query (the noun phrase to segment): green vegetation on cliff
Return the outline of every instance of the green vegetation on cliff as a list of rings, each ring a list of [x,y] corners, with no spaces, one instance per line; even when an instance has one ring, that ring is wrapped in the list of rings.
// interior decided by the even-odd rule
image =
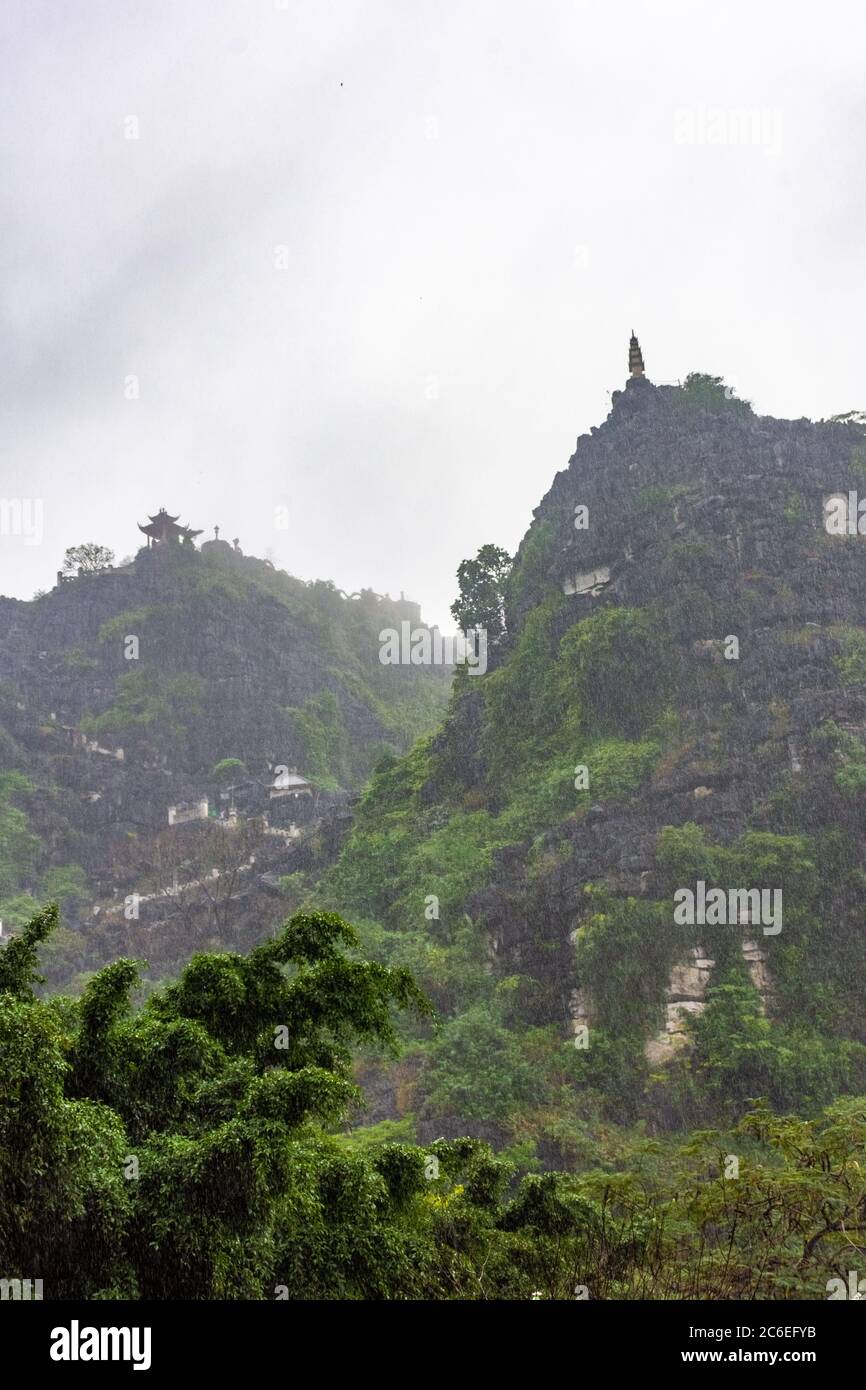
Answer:
[[[404,1029],[408,1050],[398,1069],[368,1064],[377,1081],[377,1121],[409,1123],[418,1134],[471,1132],[502,1146],[525,1166],[580,1166],[589,1161],[612,1123],[660,1134],[742,1120],[754,1098],[811,1116],[839,1096],[866,1090],[866,1027],[859,1002],[865,970],[863,817],[866,778],[862,601],[866,601],[866,552],[845,543],[829,550],[821,519],[824,492],[849,487],[863,447],[855,426],[766,420],[732,396],[718,379],[693,374],[679,390],[639,382],[616,398],[610,420],[584,440],[542,504],[509,572],[493,571],[491,545],[461,568],[461,611],[506,600],[491,668],[485,676],[459,675],[442,729],[401,759],[380,763],[362,800],[339,862],[318,888],[318,900],[359,917],[364,944],[378,959],[409,964],[443,1016],[439,1034]],[[723,926],[676,924],[673,894],[702,882],[707,889],[780,891],[784,923],[777,932],[746,916]],[[573,525],[577,503],[589,509],[586,531]]]

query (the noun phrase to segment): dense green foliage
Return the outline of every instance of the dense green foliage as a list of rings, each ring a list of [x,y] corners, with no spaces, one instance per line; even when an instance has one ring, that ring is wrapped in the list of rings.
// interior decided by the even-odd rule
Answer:
[[[664,980],[651,975],[639,985],[653,997],[644,1014],[627,1009],[632,1024],[625,1039],[599,1029],[593,1049],[579,1055],[550,1028],[536,1027],[556,1008],[543,946],[538,947],[538,968],[512,980],[499,980],[467,914],[473,896],[492,880],[497,853],[530,841],[539,882],[550,869],[542,832],[570,817],[584,816],[592,803],[625,799],[648,778],[670,736],[665,708],[672,684],[673,659],[665,656],[664,630],[657,615],[643,610],[607,609],[562,632],[563,597],[554,593],[528,613],[505,662],[481,681],[457,685],[449,717],[437,738],[419,743],[402,761],[386,760],[376,770],[339,863],[318,890],[322,901],[345,907],[360,918],[364,946],[382,960],[409,965],[446,1020],[438,1040],[413,1039],[411,1105],[434,1124],[471,1123],[480,1134],[523,1147],[530,1160],[538,1145],[556,1162],[584,1147],[586,1118],[599,1113],[600,1095],[616,1078],[614,1114],[633,1119],[632,1096],[644,1073],[637,1030],[657,1009]],[[461,755],[460,730],[471,707],[481,757],[472,765]],[[648,667],[646,679],[628,686],[627,700],[611,698],[636,662]],[[632,973],[641,976],[647,950],[637,934]],[[662,959],[669,968],[673,941],[661,932]]]
[[[37,950],[56,927],[56,908],[41,913],[0,954],[0,1278],[43,1279],[46,1298],[255,1299],[565,1299],[825,1297],[828,1279],[854,1259],[866,1211],[866,1177],[856,1158],[866,1139],[866,1101],[839,1102],[814,1122],[779,1118],[757,1107],[731,1133],[701,1133],[685,1146],[644,1141],[638,1133],[616,1146],[600,1145],[581,1173],[515,1176],[515,1164],[477,1139],[438,1140],[418,1149],[394,1126],[345,1134],[345,1118],[358,1095],[349,1075],[349,1048],[360,1040],[394,1046],[390,1008],[429,1010],[408,973],[359,960],[354,930],[334,914],[298,914],[273,940],[244,956],[197,955],[177,981],[134,1009],[137,964],[120,959],[95,976],[81,1000],[37,1000]],[[486,1115],[533,1089],[533,1068],[507,1055],[508,1039],[485,1012],[474,1012],[436,1041],[442,1079],[470,1053],[477,1091],[461,1103]]]

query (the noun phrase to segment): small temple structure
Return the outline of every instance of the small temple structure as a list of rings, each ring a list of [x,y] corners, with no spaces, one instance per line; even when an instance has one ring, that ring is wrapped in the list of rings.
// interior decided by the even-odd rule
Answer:
[[[631,377],[636,378],[643,377],[645,372],[644,362],[638,339],[632,331],[629,348],[629,369]]]
[[[172,516],[162,507],[158,513],[149,517],[149,524],[143,525],[139,524],[139,530],[148,537],[148,548],[162,544],[169,544],[181,542],[191,544],[203,532],[178,524],[178,516]]]

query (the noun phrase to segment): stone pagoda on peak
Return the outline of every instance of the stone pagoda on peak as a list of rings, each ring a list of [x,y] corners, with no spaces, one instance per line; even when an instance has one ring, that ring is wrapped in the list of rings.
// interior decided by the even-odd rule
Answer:
[[[629,369],[631,378],[640,378],[644,377],[645,371],[644,362],[639,343],[632,329],[629,348]]]

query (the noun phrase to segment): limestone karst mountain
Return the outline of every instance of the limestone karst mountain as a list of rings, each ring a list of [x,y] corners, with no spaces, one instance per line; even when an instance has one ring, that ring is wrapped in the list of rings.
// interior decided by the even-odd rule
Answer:
[[[347,803],[383,753],[400,751],[434,724],[447,699],[447,670],[382,666],[378,632],[403,620],[421,621],[417,605],[366,591],[348,598],[328,582],[304,583],[218,538],[195,548],[195,533],[162,511],[143,527],[148,542],[129,563],[64,578],[32,602],[0,598],[0,741],[2,745],[0,915],[7,931],[26,920],[41,899],[58,897],[69,928],[54,979],[100,964],[117,950],[148,955],[160,970],[170,968],[207,940],[251,942],[291,905],[279,896],[279,882],[316,856],[310,838],[326,848],[343,823]]]
[[[384,959],[410,962],[446,1020],[438,1036],[422,1037],[398,1073],[379,1075],[372,1119],[409,1115],[421,1134],[476,1132],[536,1148],[554,1164],[575,1156],[588,1115],[660,1125],[702,1120],[756,1095],[803,1108],[864,1085],[866,946],[866,540],[857,533],[858,488],[866,490],[866,434],[856,414],[821,423],[760,417],[716,378],[694,374],[681,386],[654,386],[632,344],[632,375],[603,424],[583,437],[535,512],[503,594],[507,631],[484,678],[459,680],[441,731],[374,777],[327,890],[342,909],[371,919],[366,941]],[[684,893],[714,893],[727,906],[689,922],[676,907]],[[757,891],[782,894],[778,927],[765,915]]]

